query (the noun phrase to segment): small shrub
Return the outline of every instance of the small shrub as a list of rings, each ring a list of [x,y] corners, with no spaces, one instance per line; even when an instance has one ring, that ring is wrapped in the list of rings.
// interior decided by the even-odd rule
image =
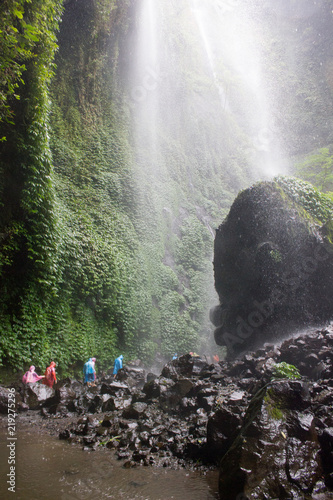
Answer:
[[[301,376],[298,369],[293,365],[289,364],[285,362],[281,362],[281,363],[276,364],[274,368],[273,375],[276,378],[280,378],[297,379],[301,378]]]

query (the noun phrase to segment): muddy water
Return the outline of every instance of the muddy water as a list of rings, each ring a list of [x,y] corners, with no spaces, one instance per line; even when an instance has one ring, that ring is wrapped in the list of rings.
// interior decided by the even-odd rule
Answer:
[[[7,476],[9,469],[8,460],[9,452],[6,428],[0,428],[0,496],[2,500],[46,500],[50,499],[63,500],[115,499],[138,500],[206,500],[217,499],[217,472],[195,472],[183,470],[158,469],[140,466],[130,469],[125,469],[122,462],[118,461],[110,451],[101,449],[90,452],[83,451],[78,445],[71,445],[33,427],[25,427],[17,429],[15,447],[15,493],[8,491]]]

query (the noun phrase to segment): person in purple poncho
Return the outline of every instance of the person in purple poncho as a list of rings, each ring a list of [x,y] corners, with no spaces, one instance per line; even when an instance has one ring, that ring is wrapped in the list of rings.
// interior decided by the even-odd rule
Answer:
[[[23,375],[22,382],[25,384],[30,383],[34,383],[44,378],[44,376],[39,376],[35,371],[35,366],[32,365],[27,372]]]

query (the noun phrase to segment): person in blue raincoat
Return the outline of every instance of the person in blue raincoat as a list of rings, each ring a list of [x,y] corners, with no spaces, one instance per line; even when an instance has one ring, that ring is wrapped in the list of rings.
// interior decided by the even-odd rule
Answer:
[[[119,357],[115,359],[114,366],[114,368],[113,373],[115,379],[119,370],[122,369],[123,365],[123,355],[120,355]]]
[[[94,386],[95,384],[96,373],[95,368],[95,363],[96,359],[94,358],[89,358],[89,360],[85,363],[83,368],[84,378],[84,383],[88,386]]]

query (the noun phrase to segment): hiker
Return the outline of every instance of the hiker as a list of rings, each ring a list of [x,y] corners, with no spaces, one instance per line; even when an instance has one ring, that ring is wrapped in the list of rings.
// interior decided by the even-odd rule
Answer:
[[[95,386],[95,382],[96,376],[95,366],[96,358],[89,358],[89,360],[85,363],[83,368],[84,378],[84,383],[88,386]]]
[[[53,387],[53,384],[57,382],[56,374],[55,370],[56,364],[53,360],[50,364],[50,366],[46,369],[45,373],[45,377],[42,383],[45,385],[46,385],[51,388]]]
[[[23,375],[22,382],[25,384],[29,383],[33,383],[37,382],[45,377],[43,374],[43,376],[39,376],[35,371],[35,366],[32,365],[27,372]]]
[[[96,381],[96,372],[95,368],[96,358],[93,357],[92,359],[94,371],[94,381]]]
[[[123,355],[120,355],[119,357],[115,359],[114,366],[113,374],[115,379],[117,375],[117,374],[120,369],[122,369],[123,365],[122,359],[123,361]]]
[[[172,360],[177,360],[178,358],[177,353],[175,353],[172,358]]]

